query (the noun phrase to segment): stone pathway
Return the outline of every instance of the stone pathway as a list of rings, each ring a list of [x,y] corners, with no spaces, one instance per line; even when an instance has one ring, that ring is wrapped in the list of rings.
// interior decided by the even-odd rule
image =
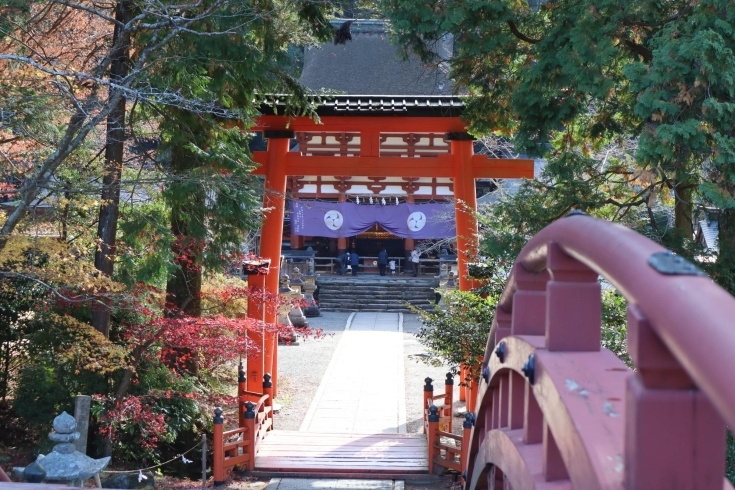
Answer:
[[[403,353],[403,313],[359,312],[352,314],[300,429],[307,432],[398,433],[406,433],[406,418]]]

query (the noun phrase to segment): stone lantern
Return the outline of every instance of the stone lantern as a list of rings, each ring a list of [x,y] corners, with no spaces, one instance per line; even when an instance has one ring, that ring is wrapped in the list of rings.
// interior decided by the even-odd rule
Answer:
[[[65,412],[63,412],[53,420],[54,432],[49,434],[49,439],[57,443],[47,456],[39,455],[35,463],[26,467],[17,467],[13,468],[15,474],[21,477],[26,477],[30,480],[44,479],[48,482],[81,482],[97,475],[109,464],[111,458],[107,457],[99,459],[93,459],[76,450],[74,443],[79,437],[79,432],[76,431],[76,419]],[[45,472],[45,477],[41,475]]]

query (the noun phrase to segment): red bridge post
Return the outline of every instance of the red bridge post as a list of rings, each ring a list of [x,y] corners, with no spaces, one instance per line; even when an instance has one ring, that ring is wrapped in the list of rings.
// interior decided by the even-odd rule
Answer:
[[[628,338],[629,352],[637,368],[637,373],[628,379],[626,393],[625,450],[626,487],[639,489],[673,487],[720,490],[725,469],[725,423],[705,395],[697,389],[690,377],[660,340],[643,314],[634,304],[628,307]]]
[[[224,460],[224,450],[223,427],[224,420],[222,416],[222,411],[219,407],[214,410],[215,415],[213,421],[213,477],[215,486],[220,486],[225,483]]]

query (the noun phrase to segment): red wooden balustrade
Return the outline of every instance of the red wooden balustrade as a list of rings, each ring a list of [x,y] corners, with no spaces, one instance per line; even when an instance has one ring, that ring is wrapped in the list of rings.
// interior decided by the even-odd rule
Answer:
[[[461,473],[466,461],[468,453],[468,445],[462,441],[469,441],[469,437],[472,426],[471,420],[472,416],[471,412],[466,414],[467,419],[463,425],[463,436],[452,434],[453,402],[453,390],[454,380],[452,374],[448,373],[445,380],[445,393],[437,395],[433,394],[432,378],[426,378],[424,388],[424,412],[423,416],[424,432],[427,436],[429,474],[439,472],[441,467]],[[442,442],[441,438],[452,440],[454,445]],[[434,404],[438,400],[443,401],[439,405]]]
[[[517,258],[501,299],[490,332],[477,399],[477,415],[467,443],[466,489],[543,489],[714,489],[732,488],[724,478],[726,424],[735,428],[735,355],[735,299],[688,262],[628,228],[579,214],[560,219],[533,236]],[[628,301],[628,350],[637,369],[630,370],[611,352],[601,347],[601,287],[597,276],[604,276]]]
[[[273,429],[272,384],[270,375],[265,373],[263,384],[263,394],[246,391],[247,383],[242,367],[240,365],[238,383],[238,397],[239,401],[238,418],[238,428],[230,431],[224,431],[224,420],[221,409],[217,408],[215,411],[213,437],[213,468],[214,484],[218,486],[223,485],[236,465],[245,470],[252,472],[255,468],[255,459],[260,443],[268,431]]]

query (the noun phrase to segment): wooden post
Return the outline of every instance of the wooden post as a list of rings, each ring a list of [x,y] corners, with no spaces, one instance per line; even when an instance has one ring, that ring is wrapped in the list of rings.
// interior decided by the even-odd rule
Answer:
[[[468,461],[469,449],[471,442],[471,432],[474,425],[474,415],[469,412],[465,412],[465,420],[463,423],[463,435],[461,451],[460,462],[463,474],[466,474],[468,467]]]
[[[476,399],[478,394],[479,384],[477,379],[473,378],[469,369],[467,367],[466,375],[468,379],[466,389],[466,407],[468,412],[475,412]]]
[[[426,430],[428,419],[427,420],[428,413],[428,407],[433,404],[433,387],[432,382],[433,380],[429,377],[425,378],[425,384],[423,390],[424,395],[423,398],[422,414],[423,414],[424,427]]]
[[[725,423],[708,398],[697,389],[687,373],[659,337],[641,310],[635,305],[628,305],[628,350],[638,370],[627,380],[624,441],[625,487],[633,490],[672,487],[671,482],[677,482],[680,488],[715,489],[722,488],[722,475],[725,469]]]
[[[478,246],[477,235],[477,222],[474,213],[477,207],[475,184],[475,177],[472,170],[473,144],[472,138],[466,133],[453,134],[450,143],[453,165],[453,189],[455,200],[455,214],[457,237],[457,252],[459,287],[460,291],[468,291],[474,287],[474,283],[468,276],[467,264],[469,259],[476,255]]]
[[[601,338],[601,286],[598,281],[598,274],[584,264],[569,256],[556,243],[549,243],[547,255],[547,268],[552,279],[546,284],[546,319],[545,326],[546,348],[550,351],[599,351]]]
[[[75,411],[74,415],[77,425],[77,432],[79,432],[79,438],[74,443],[76,450],[86,455],[87,453],[87,444],[89,424],[91,400],[91,396],[85,395],[77,395],[75,399]]]
[[[245,411],[244,416],[246,432],[243,435],[243,440],[247,439],[249,441],[249,445],[244,447],[244,451],[248,452],[250,456],[248,460],[248,471],[254,471],[255,455],[255,446],[257,441],[256,426],[255,428],[256,418],[256,414],[254,410],[255,405],[248,400],[245,404]]]
[[[438,433],[439,427],[439,419],[438,408],[433,405],[429,408],[427,440],[428,452],[428,458],[429,474],[433,474],[434,468],[434,458],[438,452],[436,446],[439,441]]]
[[[448,416],[448,428],[447,432],[452,432],[453,424],[453,384],[454,386],[453,375],[447,372],[445,382],[445,404],[446,406],[444,416]]]
[[[266,131],[264,135],[268,140],[264,203],[264,208],[270,210],[265,214],[261,231],[260,254],[263,258],[270,259],[271,266],[268,274],[265,279],[265,288],[270,294],[277,296],[279,287],[280,265],[287,180],[285,162],[289,149],[290,138],[294,136],[293,131]],[[265,372],[274,373],[275,351],[277,344],[276,335],[268,332],[262,342],[263,348],[263,370],[254,380],[252,371],[250,374],[251,382],[259,384]],[[277,308],[265,308],[264,319],[266,323],[274,324],[277,320]],[[274,397],[277,393],[277,377],[272,377]],[[259,387],[249,391],[259,391]]]
[[[213,420],[214,424],[213,429],[213,469],[214,485],[219,486],[224,485],[225,481],[224,462],[223,417],[221,408],[217,407],[214,411],[215,415]]]
[[[459,401],[465,401],[465,403],[467,399],[466,380],[467,376],[465,364],[461,362],[460,367],[459,375],[460,379],[459,392]]]
[[[265,402],[265,406],[271,408],[269,417],[272,421],[271,429],[275,428],[274,427],[273,398],[273,394],[271,377],[267,372],[264,376],[263,387],[263,393],[269,397]]]
[[[207,475],[206,477],[207,467],[206,461],[207,457],[207,439],[206,434],[202,434],[202,488],[206,487]]]
[[[241,397],[244,397],[247,390],[247,381],[245,372],[241,363],[238,369],[238,427],[244,427],[243,409],[244,399]]]
[[[264,371],[264,359],[263,355],[264,347],[264,336],[262,327],[256,328],[248,331],[248,338],[254,344],[254,348],[249,350],[247,356],[247,376],[250,381],[247,387],[247,391],[254,392],[259,392],[258,380],[262,379]],[[264,319],[264,304],[263,299],[256,298],[248,298],[248,317],[262,322]],[[249,288],[262,292],[265,290],[265,277],[261,275],[252,275],[248,277],[248,284]]]

